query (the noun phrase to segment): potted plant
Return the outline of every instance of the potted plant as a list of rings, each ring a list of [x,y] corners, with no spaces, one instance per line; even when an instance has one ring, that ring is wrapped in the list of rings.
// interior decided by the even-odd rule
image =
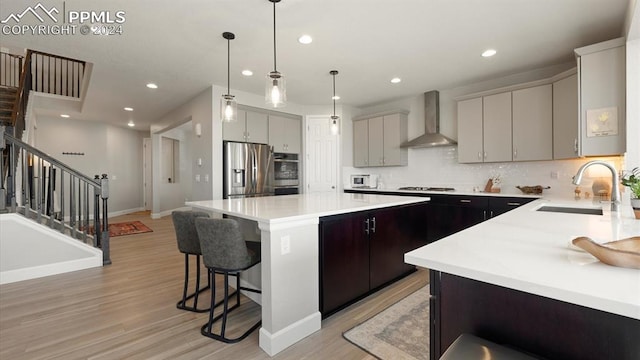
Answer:
[[[637,167],[627,172],[623,172],[621,180],[622,185],[629,187],[632,193],[631,196],[631,204],[634,210],[635,216],[640,219],[640,167]]]

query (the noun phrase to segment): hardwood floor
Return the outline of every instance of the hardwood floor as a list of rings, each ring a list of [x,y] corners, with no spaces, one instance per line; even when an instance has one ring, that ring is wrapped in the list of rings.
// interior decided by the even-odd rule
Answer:
[[[113,265],[0,286],[0,359],[266,359],[271,358],[258,347],[258,330],[240,343],[228,345],[200,335],[200,326],[207,322],[208,313],[197,314],[176,309],[175,303],[181,297],[184,266],[183,256],[177,249],[171,216],[152,221],[147,213],[141,212],[109,219],[113,222],[140,220],[152,229],[151,233],[115,237],[110,240]],[[421,270],[322,321],[322,329],[275,356],[274,359],[375,359],[364,351],[346,341],[342,336],[343,332],[362,322],[426,284],[428,280],[428,271]],[[243,297],[243,305],[232,313],[227,334],[231,336],[236,328],[240,332],[260,316],[259,306]],[[210,291],[200,301],[207,304]],[[216,279],[220,290],[222,279]]]

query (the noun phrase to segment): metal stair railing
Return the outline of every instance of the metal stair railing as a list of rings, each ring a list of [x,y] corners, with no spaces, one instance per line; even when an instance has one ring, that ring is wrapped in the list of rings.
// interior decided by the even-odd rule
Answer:
[[[0,210],[4,209],[14,213],[21,213],[26,217],[103,250],[103,265],[111,264],[109,246],[108,215],[109,182],[106,174],[92,178],[83,174],[54,158],[4,132],[4,128],[0,126],[0,149],[8,153],[8,168],[3,170],[4,162],[0,160],[0,174],[7,174],[0,178]]]

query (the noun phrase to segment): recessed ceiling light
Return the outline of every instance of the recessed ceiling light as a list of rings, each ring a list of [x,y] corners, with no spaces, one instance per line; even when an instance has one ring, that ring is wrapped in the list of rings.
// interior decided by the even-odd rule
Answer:
[[[252,76],[253,74],[254,73],[250,70],[247,69],[242,71],[242,75],[247,76]]]
[[[400,78],[396,77],[394,78],[393,78],[389,81],[392,83],[396,84],[401,82],[402,80]]]
[[[64,118],[68,118],[71,116],[67,114],[61,114],[60,117]]]
[[[133,111],[134,109],[130,107],[124,107],[124,110],[127,111]]]
[[[340,98],[340,96],[336,95],[332,97],[332,100],[339,100]]]
[[[302,44],[308,44],[312,43],[313,40],[311,36],[306,34],[304,35],[303,35],[298,38],[298,42]]]
[[[151,89],[156,89],[159,87],[154,83],[149,83],[145,85],[147,86],[147,87]]]
[[[136,124],[132,121],[134,120],[130,120],[127,125],[130,127],[134,127],[135,125]]]
[[[489,57],[494,56],[497,52],[496,50],[492,49],[486,49],[482,54],[483,57]]]

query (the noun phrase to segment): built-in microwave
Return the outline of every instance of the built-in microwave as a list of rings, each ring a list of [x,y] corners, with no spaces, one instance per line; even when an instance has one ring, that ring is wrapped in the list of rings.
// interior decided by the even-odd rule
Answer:
[[[351,182],[350,184],[351,188],[377,188],[378,176],[369,174],[360,174],[356,175],[351,175]]]

